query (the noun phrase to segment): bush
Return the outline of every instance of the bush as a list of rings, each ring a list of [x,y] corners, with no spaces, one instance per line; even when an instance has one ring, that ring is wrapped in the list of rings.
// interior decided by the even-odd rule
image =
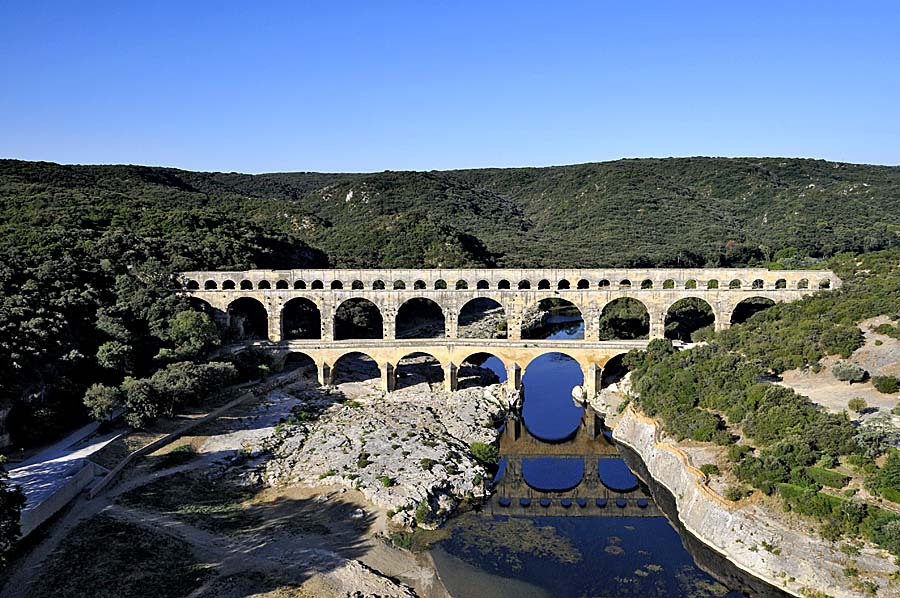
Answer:
[[[893,376],[875,376],[872,380],[874,387],[880,392],[886,394],[892,394],[900,392],[900,379]]]
[[[860,413],[865,410],[868,406],[867,402],[863,398],[859,397],[855,397],[848,401],[848,408],[852,411],[856,413]]]
[[[815,482],[823,486],[827,486],[833,488],[843,488],[850,480],[849,476],[833,471],[814,466],[810,466],[805,470],[808,477]]]
[[[725,489],[724,497],[728,500],[734,502],[738,501],[745,497],[748,493],[744,487],[731,485]]]
[[[376,478],[381,482],[382,486],[386,488],[394,486],[395,484],[394,480],[389,476],[383,475]]]
[[[846,381],[851,383],[864,381],[868,374],[863,368],[856,364],[848,362],[837,362],[832,368],[832,373],[834,377],[841,381]]]
[[[499,449],[494,445],[475,441],[470,443],[469,448],[474,458],[483,465],[492,467],[497,465],[499,458]]]
[[[422,500],[417,506],[415,513],[415,521],[419,524],[425,523],[428,519],[431,513],[427,498]]]
[[[706,463],[708,464],[703,464],[700,468],[701,472],[708,477],[711,476],[720,474],[720,471],[717,465],[710,463]]]
[[[90,413],[92,418],[98,421],[107,420],[112,414],[122,403],[122,392],[119,388],[106,386],[102,384],[94,384],[89,387],[84,396],[83,401]]]

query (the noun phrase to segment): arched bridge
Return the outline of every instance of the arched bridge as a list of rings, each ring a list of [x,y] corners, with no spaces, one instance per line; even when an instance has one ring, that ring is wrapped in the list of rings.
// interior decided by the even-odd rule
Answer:
[[[727,329],[737,306],[747,299],[762,298],[777,302],[795,300],[818,290],[840,287],[840,281],[830,270],[787,271],[747,268],[743,269],[378,269],[367,270],[329,269],[182,272],[180,276],[185,295],[202,302],[226,325],[252,311],[256,322],[256,343],[283,354],[302,351],[317,363],[321,383],[330,384],[332,370],[337,361],[349,353],[363,352],[379,363],[384,391],[393,390],[398,360],[411,353],[429,353],[444,367],[446,387],[455,389],[457,368],[473,353],[489,353],[503,360],[511,385],[518,386],[523,368],[535,357],[548,352],[562,352],[579,361],[585,374],[585,390],[591,394],[599,387],[600,369],[614,356],[645,346],[649,339],[664,337],[667,313],[680,300],[692,297],[706,301],[713,313],[715,330]],[[564,300],[580,313],[584,323],[583,340],[523,340],[536,306],[544,299]],[[605,309],[622,297],[637,300],[649,315],[649,331],[642,340],[601,340],[600,321]],[[505,323],[505,339],[464,338],[460,333],[460,319],[474,300],[491,301]],[[418,301],[432,305],[443,321],[443,328],[429,338],[404,338],[397,332],[408,306]],[[382,322],[376,334],[354,339],[336,326],[339,314],[351,319],[355,316],[345,313],[350,305],[363,305]],[[306,328],[298,332],[289,321],[291,312],[301,308],[306,316]]]

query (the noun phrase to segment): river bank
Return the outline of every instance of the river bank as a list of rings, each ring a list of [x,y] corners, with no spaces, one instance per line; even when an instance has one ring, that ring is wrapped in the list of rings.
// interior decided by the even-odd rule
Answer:
[[[792,595],[816,595],[852,598],[871,595],[858,582],[869,581],[877,584],[879,596],[896,596],[900,593],[889,577],[896,569],[886,551],[863,546],[858,555],[851,556],[841,551],[838,545],[824,541],[812,530],[802,528],[802,521],[791,519],[757,496],[734,503],[723,499],[705,483],[705,477],[691,462],[690,455],[674,443],[662,440],[655,421],[638,414],[628,407],[618,419],[613,432],[613,437],[638,455],[652,478],[667,489],[675,499],[678,519],[687,531],[742,570]],[[853,568],[859,573],[851,578],[846,572]]]

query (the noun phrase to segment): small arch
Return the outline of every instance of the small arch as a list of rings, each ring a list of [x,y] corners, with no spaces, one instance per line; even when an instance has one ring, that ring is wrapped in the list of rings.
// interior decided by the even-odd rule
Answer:
[[[406,285],[404,281],[400,280],[396,280],[393,284],[393,289],[396,290],[404,290],[406,289]]]
[[[303,372],[303,376],[307,378],[311,378],[315,379],[317,375],[317,367],[315,361],[307,354],[301,352],[291,351],[285,358],[282,367],[282,372],[297,371]]]
[[[483,280],[479,280],[476,284],[476,289],[481,290],[485,290],[490,288],[490,286],[489,281],[481,279]]]
[[[528,309],[523,320],[524,324],[521,330],[521,339],[544,339],[551,335],[560,340],[579,340],[584,338],[584,321],[582,312],[574,303],[565,299],[554,297],[540,300],[537,304]]]
[[[577,283],[577,289],[582,290],[591,288],[590,287],[590,282],[586,279],[580,279]]]
[[[338,280],[333,280],[330,284],[330,288],[333,290],[339,290],[343,289],[343,285],[342,281]]]
[[[831,287],[831,283],[830,279],[822,279],[818,284],[818,288],[821,289],[828,289]]]
[[[257,287],[258,289],[269,290],[271,289],[271,283],[267,280],[263,280],[258,283]]]
[[[188,280],[185,286],[189,290],[199,290],[199,283],[195,280]]]
[[[455,285],[456,290],[466,290],[468,289],[468,285],[467,281],[463,280],[458,280]]]
[[[653,288],[653,284],[652,280],[648,279],[646,279],[641,282],[641,286],[640,287],[642,290],[651,289]]]
[[[241,281],[240,285],[240,289],[243,290],[251,290],[253,289],[253,285],[252,281],[246,279]]]
[[[225,290],[234,290],[235,288],[235,281],[231,280],[225,280],[222,284],[222,289]]]
[[[550,284],[549,280],[545,279],[544,279],[540,281],[539,280],[538,287],[539,290],[543,290],[550,289]]]
[[[739,302],[735,307],[731,314],[730,321],[733,324],[739,324],[748,320],[757,313],[765,310],[775,305],[774,301],[770,299],[762,297],[750,297]]]
[[[416,290],[425,290],[427,287],[425,281],[421,280],[415,280],[413,288]]]
[[[729,289],[734,290],[743,288],[742,287],[742,283],[743,282],[738,279],[734,279],[729,282]]]
[[[751,289],[757,290],[765,288],[764,287],[764,281],[761,279],[754,279],[751,284]]]
[[[289,282],[283,279],[281,279],[276,282],[276,289],[289,289]]]
[[[282,319],[283,335],[285,339],[321,339],[321,314],[317,305],[312,301],[304,297],[295,297],[286,302],[282,309]]]
[[[786,289],[787,287],[787,283],[786,279],[782,278],[775,281],[774,288],[777,289]]]
[[[446,280],[440,279],[434,283],[434,289],[437,290],[446,290],[448,287]]]
[[[710,280],[708,281],[707,282],[707,289],[718,289],[719,287],[719,281],[717,280]]]
[[[667,308],[664,322],[665,326],[665,338],[689,342],[696,340],[693,336],[698,331],[713,327],[715,320],[714,310],[706,300],[698,297],[688,297],[676,301]]]
[[[505,311],[500,303],[490,298],[481,297],[469,300],[460,310],[458,320],[458,338],[507,338],[507,323]]]
[[[395,372],[397,377],[395,389],[399,390],[419,384],[437,384],[444,381],[444,372],[441,363],[431,354],[420,352],[415,352],[405,356],[398,361]]]
[[[384,281],[382,280],[375,280],[372,284],[372,290],[385,290],[386,286]]]
[[[235,340],[248,340],[253,339],[268,340],[268,314],[264,305],[257,299],[250,297],[240,297],[229,304],[227,308],[229,335]]]
[[[372,357],[365,353],[357,351],[352,351],[342,355],[336,360],[332,366],[332,384],[336,385],[348,382],[364,382],[372,380],[380,380],[381,372],[377,363]]]
[[[507,378],[506,367],[503,361],[491,353],[477,352],[468,356],[460,363],[458,371],[458,388],[482,387],[505,382]]]
[[[497,288],[500,290],[508,290],[512,287],[510,281],[503,279],[498,282]]]
[[[307,287],[306,282],[302,280],[298,280],[294,282],[294,289],[297,290],[305,290]]]
[[[800,279],[797,283],[797,289],[808,289],[809,287],[809,283],[808,279],[803,278],[805,279]]]
[[[603,279],[599,281],[598,286],[600,288],[608,288],[612,285],[608,279]]]
[[[621,288],[630,288],[631,286],[631,281],[627,279],[623,279],[625,280],[620,281],[619,286]]]
[[[316,290],[320,290],[324,289],[324,283],[320,280],[314,280],[311,285],[311,289]]]
[[[570,282],[566,279],[561,279],[563,280],[559,280],[557,285],[557,289],[562,290],[569,290],[571,287]]]
[[[531,288],[531,284],[530,281],[526,280],[522,280],[517,284],[517,288],[520,290],[526,290]]]
[[[207,290],[214,290],[218,288],[216,281],[212,280],[207,280],[204,284],[204,289]]]
[[[396,338],[441,338],[446,336],[446,323],[443,311],[439,304],[430,299],[418,297],[407,300],[398,307],[396,318]]]
[[[599,340],[634,339],[644,339],[649,337],[650,322],[649,317],[649,312],[644,303],[636,299],[627,297],[621,297],[611,301],[604,306],[599,321]]]
[[[364,284],[362,281],[358,280],[354,280],[351,284],[351,289],[354,290],[364,290]]]
[[[672,279],[668,279],[663,282],[663,286],[662,288],[667,290],[670,289],[674,289],[676,285],[675,281]]]
[[[352,298],[344,301],[335,309],[334,324],[334,340],[363,339],[383,339],[383,318],[380,310],[371,300],[360,298]]]
[[[697,289],[698,284],[696,280],[692,279],[690,279],[685,282],[685,287],[683,288],[690,290]]]

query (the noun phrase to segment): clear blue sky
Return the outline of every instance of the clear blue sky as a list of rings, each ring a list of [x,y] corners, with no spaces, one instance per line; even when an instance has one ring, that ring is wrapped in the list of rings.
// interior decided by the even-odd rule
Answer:
[[[766,1],[562,2],[362,1],[282,2],[6,1],[0,5],[0,157],[75,163],[135,163],[223,171],[365,171],[563,164],[646,156],[794,156],[900,165],[900,3],[892,1]]]

